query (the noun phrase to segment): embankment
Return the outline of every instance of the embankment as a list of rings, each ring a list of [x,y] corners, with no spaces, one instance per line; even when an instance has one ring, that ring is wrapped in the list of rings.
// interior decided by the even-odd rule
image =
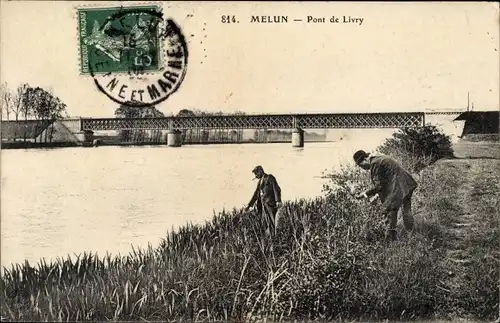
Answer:
[[[367,174],[356,169],[346,169],[332,176],[331,185],[325,185],[325,196],[314,200],[287,202],[282,211],[277,235],[273,238],[266,235],[266,226],[257,214],[235,210],[218,214],[204,225],[183,227],[176,232],[168,234],[161,246],[133,252],[126,257],[83,255],[76,261],[62,259],[54,264],[22,264],[8,270],[0,280],[1,320],[39,321],[126,320],[163,320],[237,321],[267,318],[274,321],[283,320],[384,319],[405,320],[442,318],[492,319],[497,317],[499,306],[499,239],[500,161],[493,159],[458,159],[439,161],[421,172],[414,203],[416,231],[408,235],[398,226],[399,241],[388,247],[383,243],[384,225],[378,207],[354,200],[348,192],[348,186],[353,180],[367,184]]]

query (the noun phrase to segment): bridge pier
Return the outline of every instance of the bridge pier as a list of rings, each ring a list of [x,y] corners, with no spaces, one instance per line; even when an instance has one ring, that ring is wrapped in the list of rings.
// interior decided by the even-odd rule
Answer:
[[[81,142],[85,144],[92,144],[94,140],[94,132],[91,130],[83,130],[83,131],[75,133],[75,137]]]
[[[298,128],[293,129],[292,134],[292,146],[295,147],[304,147],[304,133],[303,129],[296,127]]]
[[[182,132],[178,130],[174,129],[173,130],[169,130],[167,134],[167,146],[172,147],[180,147],[182,144]]]

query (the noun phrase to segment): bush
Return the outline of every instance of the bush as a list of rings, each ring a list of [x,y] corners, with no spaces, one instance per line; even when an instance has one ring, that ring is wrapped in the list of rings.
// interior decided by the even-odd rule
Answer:
[[[387,139],[378,149],[378,152],[389,155],[397,160],[407,169],[414,172],[418,172],[441,158],[449,158],[453,157],[453,151],[450,137],[442,132],[435,126],[431,125],[418,128],[403,128],[393,134],[392,138]]]

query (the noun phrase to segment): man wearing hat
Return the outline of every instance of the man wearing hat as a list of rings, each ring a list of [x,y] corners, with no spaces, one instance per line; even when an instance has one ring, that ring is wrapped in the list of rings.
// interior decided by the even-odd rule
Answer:
[[[393,159],[385,155],[375,156],[371,156],[363,150],[359,150],[353,156],[355,163],[362,168],[370,171],[371,179],[374,187],[358,195],[357,198],[371,198],[372,202],[376,201],[377,196],[381,199],[383,213],[386,217],[387,233],[387,239],[392,241],[396,240],[396,227],[398,210],[402,207],[403,222],[406,230],[411,231],[413,228],[413,217],[411,213],[411,201],[412,195],[418,184],[409,173],[405,170]]]
[[[270,174],[266,174],[261,165],[255,167],[252,171],[257,179],[259,179],[257,187],[246,209],[247,210],[251,208],[256,202],[258,212],[262,214],[270,226],[271,232],[275,232],[275,218],[278,208],[281,207],[281,190],[274,176]]]

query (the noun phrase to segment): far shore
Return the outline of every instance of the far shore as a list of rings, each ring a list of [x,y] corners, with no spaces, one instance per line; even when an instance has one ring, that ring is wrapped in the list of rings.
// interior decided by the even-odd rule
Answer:
[[[5,142],[1,144],[1,149],[37,149],[56,148],[79,147],[88,148],[88,147],[111,146],[133,147],[138,146],[167,146],[167,142],[145,142],[141,143],[125,142],[111,142],[104,141],[95,143],[75,142],[51,143],[13,142]],[[244,144],[263,144],[290,143],[292,141],[282,140],[263,142],[253,141],[247,140],[249,141],[235,142],[220,141],[208,142],[195,142],[183,143],[183,146],[205,145],[220,145],[222,144],[227,145],[231,144],[235,145]],[[338,142],[337,140],[305,140],[305,143],[323,143]]]

